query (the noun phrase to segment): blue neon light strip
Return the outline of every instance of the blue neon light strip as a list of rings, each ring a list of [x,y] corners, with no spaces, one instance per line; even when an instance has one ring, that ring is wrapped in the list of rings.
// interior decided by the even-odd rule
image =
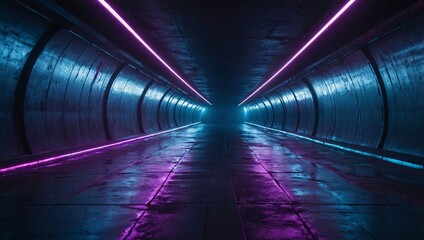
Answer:
[[[416,164],[401,160],[393,158],[367,152],[345,147],[335,144],[322,141],[308,137],[280,130],[259,125],[253,123],[245,122],[245,124],[246,124],[274,131],[279,132],[295,137],[313,142],[321,144],[327,146],[335,148],[349,152],[356,153],[364,156],[371,157],[381,160],[396,164],[407,167],[422,170],[424,169],[423,165]]]

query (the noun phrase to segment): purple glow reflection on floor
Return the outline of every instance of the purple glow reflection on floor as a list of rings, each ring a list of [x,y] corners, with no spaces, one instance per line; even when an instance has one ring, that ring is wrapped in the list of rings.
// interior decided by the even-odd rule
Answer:
[[[92,153],[96,151],[101,150],[134,142],[140,140],[167,133],[185,128],[199,124],[199,122],[191,124],[159,132],[141,136],[116,142],[114,143],[103,145],[98,147],[90,148],[79,151],[73,152],[66,154],[56,156],[43,159],[32,162],[17,165],[0,169],[0,173],[12,172],[17,170],[35,166],[45,163],[48,163],[57,160],[70,157],[75,157],[85,153]],[[53,165],[59,165],[59,163]]]
[[[123,240],[128,238],[128,237],[132,231],[134,229],[135,225],[131,225],[129,226],[125,229],[123,233],[119,239],[119,240]],[[146,212],[146,210],[142,210],[142,211],[136,213],[135,219],[137,219],[137,221],[143,217],[143,216]]]

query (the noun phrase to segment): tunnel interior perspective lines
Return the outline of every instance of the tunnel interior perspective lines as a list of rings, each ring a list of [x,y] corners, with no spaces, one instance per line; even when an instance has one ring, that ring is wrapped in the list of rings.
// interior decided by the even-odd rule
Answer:
[[[0,6],[0,239],[324,239],[424,239],[424,0],[247,0],[239,1],[185,0],[3,0]]]

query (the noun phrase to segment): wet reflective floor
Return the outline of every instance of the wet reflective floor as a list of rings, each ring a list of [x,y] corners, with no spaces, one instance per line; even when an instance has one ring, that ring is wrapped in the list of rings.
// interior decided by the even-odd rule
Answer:
[[[424,239],[424,177],[422,171],[414,170],[389,163],[348,153],[245,124],[225,127],[202,124],[121,147],[89,155],[58,165],[44,166],[33,170],[0,177],[0,239],[218,239]]]

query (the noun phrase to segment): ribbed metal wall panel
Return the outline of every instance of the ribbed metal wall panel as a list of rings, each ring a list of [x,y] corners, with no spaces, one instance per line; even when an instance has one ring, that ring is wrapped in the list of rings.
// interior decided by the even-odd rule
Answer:
[[[193,118],[195,109],[196,109],[196,105],[194,105],[191,101],[186,111],[185,120],[184,125],[185,123],[185,125],[190,123],[193,122]]]
[[[182,126],[181,120],[181,116],[183,112],[184,107],[188,104],[189,99],[185,97],[181,99],[180,100],[177,104],[175,118],[177,126]]]
[[[251,105],[248,106],[245,106],[244,109],[244,120],[248,122],[253,122],[252,113],[252,111],[249,106]]]
[[[197,121],[198,117],[196,116],[199,116],[199,111],[200,107],[199,105],[195,105],[193,108],[193,110],[190,117],[190,121],[191,123],[196,122],[198,122],[198,119]]]
[[[137,117],[139,104],[141,100],[142,94],[150,80],[144,76],[134,68],[126,66],[119,73],[113,83],[109,95],[107,105],[109,128],[110,134],[113,139],[140,134],[139,122]]]
[[[296,99],[291,89],[287,88],[283,88],[279,93],[281,96],[283,101],[286,108],[286,113],[284,117],[285,119],[285,124],[284,129],[291,132],[295,132],[297,130],[299,118],[299,111]]]
[[[21,132],[23,127],[16,118],[16,110],[20,111],[21,109],[16,109],[16,103],[15,99],[19,93],[24,94],[26,85],[22,86],[19,83],[21,75],[28,74],[22,72],[25,65],[34,47],[49,27],[48,23],[40,17],[31,15],[29,11],[18,6],[14,2],[8,1],[0,1],[0,31],[2,35],[0,39],[0,45],[1,47],[0,54],[0,118],[1,125],[0,132],[0,159],[29,153],[29,149],[25,149],[25,141],[26,136]]]
[[[192,123],[194,108],[184,109],[180,120],[175,119],[175,102],[161,99],[170,86],[165,86],[135,68],[125,60],[117,58],[77,35],[45,20],[35,13],[11,1],[2,1],[0,5],[1,54],[0,65],[0,118],[2,125],[0,132],[0,160],[7,160],[27,154],[35,154],[105,142],[111,139],[126,137],[146,132],[160,131],[159,122],[165,122],[165,128],[176,127],[175,122]],[[160,110],[159,104],[163,100],[165,109]],[[184,97],[191,105],[196,103]],[[195,118],[199,118],[201,112],[196,112]],[[183,98],[183,92],[177,98]]]
[[[381,74],[387,94],[388,104],[388,122],[387,137],[385,140],[384,149],[413,155],[424,156],[424,68],[424,34],[423,27],[424,23],[423,16],[414,22],[395,31],[370,45],[370,50],[377,63],[378,69]]]
[[[381,135],[383,120],[381,92],[379,93],[378,81],[369,64],[362,53],[360,51],[356,51],[343,59],[343,61],[337,60],[328,65],[325,69],[318,71],[309,78],[316,93],[318,98],[320,119],[318,127],[317,136],[324,138],[342,142],[356,144],[371,147],[377,147]],[[325,77],[321,78],[318,74]]]
[[[25,124],[28,141],[33,153],[43,152],[52,149],[60,149],[89,144],[106,140],[103,124],[102,111],[102,102],[104,91],[108,81],[117,65],[114,61],[100,51],[66,31],[62,30],[48,43],[35,64],[29,79],[25,100]]]
[[[302,134],[310,135],[312,134],[315,122],[315,112],[312,94],[304,82],[299,81],[289,86],[295,96],[297,102],[299,118],[298,123],[298,132]]]
[[[253,106],[252,112],[253,122],[263,125],[265,124],[264,119],[266,119],[266,110],[262,108],[266,107],[261,103],[254,103]]]
[[[263,97],[265,98],[261,98],[262,103],[264,104],[266,109],[267,114],[266,123],[265,121],[265,126],[271,127],[273,125],[274,117],[274,110],[272,105],[269,100],[270,99]]]
[[[273,115],[273,124],[271,127],[278,129],[281,129],[282,125],[282,119],[284,114],[283,110],[283,106],[279,97],[280,96],[274,95],[270,95],[272,96],[268,96],[268,100],[269,98],[271,105],[272,103]]]
[[[146,93],[143,100],[142,104],[141,115],[143,129],[145,133],[149,133],[156,132],[160,130],[159,126],[158,111],[159,104],[167,88],[163,85],[157,83],[153,83],[149,88]]]
[[[384,118],[383,109],[384,108],[382,94],[377,77],[374,72],[371,65],[364,55],[361,51],[356,51],[342,59],[345,68],[349,78],[348,84],[351,88],[346,91],[351,91],[350,98],[345,100],[349,103],[343,107],[347,108],[346,117],[354,121],[350,122],[346,121],[346,124],[352,124],[351,134],[346,129],[337,131],[344,135],[351,135],[351,136],[346,142],[368,147],[377,148],[383,131]],[[343,129],[343,126],[337,126],[342,129]]]
[[[181,126],[186,124],[186,116],[189,104],[190,104],[190,100],[187,100],[183,105],[181,109],[180,118],[180,124]]]
[[[173,128],[177,127],[176,118],[177,107],[180,100],[181,99],[183,99],[183,96],[179,94],[175,94],[177,95],[174,95],[170,103],[168,114],[169,124],[170,122],[170,127]]]
[[[169,129],[170,127],[169,121],[168,118],[168,111],[169,105],[173,95],[177,93],[176,92],[171,90],[172,91],[169,91],[165,94],[159,107],[159,121],[161,130]]]

